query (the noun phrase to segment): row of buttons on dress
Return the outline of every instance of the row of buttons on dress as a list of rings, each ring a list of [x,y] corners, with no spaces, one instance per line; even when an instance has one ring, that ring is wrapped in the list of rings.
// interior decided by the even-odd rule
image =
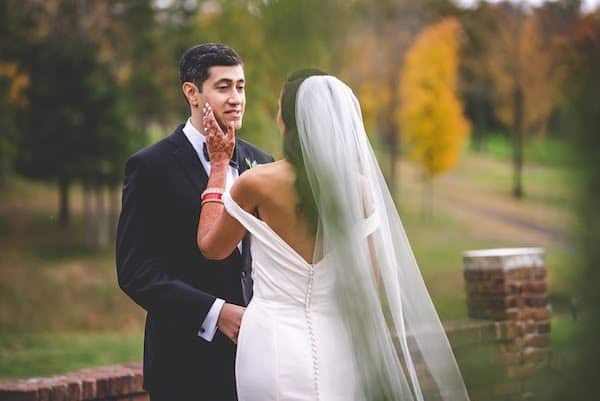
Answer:
[[[311,346],[313,365],[314,384],[316,396],[316,400],[319,401],[320,399],[319,384],[319,371],[317,349],[317,340],[313,328],[310,310],[312,292],[312,288],[314,279],[314,266],[310,265],[309,276],[305,300],[305,313]]]

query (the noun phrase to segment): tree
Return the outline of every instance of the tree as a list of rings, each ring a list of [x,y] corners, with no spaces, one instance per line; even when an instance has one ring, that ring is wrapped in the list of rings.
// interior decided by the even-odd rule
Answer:
[[[403,71],[400,89],[402,108],[396,117],[403,128],[404,138],[410,148],[411,156],[421,165],[430,184],[434,176],[446,171],[455,165],[465,140],[469,132],[469,124],[463,115],[461,103],[456,94],[456,86],[458,71],[458,43],[460,32],[460,25],[456,19],[448,18],[425,29],[419,36],[407,54]]]
[[[177,112],[183,101],[176,84],[179,41],[180,35],[174,29],[185,30],[190,24],[189,18],[181,20],[182,16],[178,15],[176,22],[170,14],[165,18],[159,19],[173,9],[157,9],[151,0],[130,0],[118,2],[119,7],[113,7],[113,11],[105,14],[103,18],[107,20],[104,32],[93,32],[87,31],[86,35],[93,37],[100,47],[100,62],[108,68],[120,90],[119,95],[124,98],[124,102],[130,122],[145,131],[154,123],[166,124]],[[176,7],[178,2],[171,6]]]
[[[422,6],[419,2],[401,1],[357,1],[353,11],[359,18],[360,23],[354,25],[349,37],[349,43],[344,56],[347,61],[343,71],[357,91],[361,102],[367,130],[376,133],[388,156],[386,179],[393,198],[397,195],[399,184],[398,164],[401,153],[401,128],[394,116],[401,104],[397,89],[401,82],[400,73],[406,52],[424,20]]]
[[[495,12],[495,5],[487,2],[482,2],[474,9],[465,9],[460,17],[464,41],[461,47],[460,70],[460,82],[459,86],[462,98],[465,104],[465,114],[473,124],[471,135],[471,141],[472,149],[479,152],[484,151],[484,137],[487,132],[502,129],[503,125],[494,114],[494,94],[492,84],[493,79],[488,65],[485,61],[487,56],[490,26],[494,26]]]
[[[499,119],[511,128],[513,141],[513,164],[514,168],[513,195],[518,198],[524,195],[522,179],[523,153],[526,136],[545,132],[549,116],[558,104],[563,76],[562,71],[556,67],[551,46],[541,35],[537,16],[509,3],[503,3],[498,7],[494,26],[490,30],[487,42],[489,51],[487,55],[488,66],[493,78],[495,111]]]
[[[29,20],[32,33],[20,46],[18,58],[31,80],[27,93],[29,104],[28,117],[21,122],[18,129],[22,134],[18,140],[17,171],[28,176],[57,182],[59,186],[59,224],[68,226],[70,218],[69,192],[74,181],[82,182],[84,190],[84,222],[87,234],[94,233],[95,240],[86,242],[93,247],[98,245],[97,239],[104,238],[103,242],[108,242],[111,214],[115,214],[116,202],[112,201],[112,212],[108,211],[104,188],[114,188],[121,180],[123,165],[127,155],[144,144],[143,129],[149,121],[159,120],[170,109],[159,100],[156,77],[161,75],[152,72],[158,64],[149,54],[153,54],[154,14],[150,0],[80,2],[75,0],[25,0],[20,7],[11,7],[24,15],[13,12],[9,22],[19,18]],[[125,45],[116,45],[117,38],[126,37]],[[95,193],[96,210],[92,211],[92,193]],[[132,101],[134,92],[143,101]],[[143,130],[132,128],[133,124],[141,126]]]
[[[70,218],[69,191],[72,183],[78,176],[80,169],[86,164],[85,151],[92,144],[100,123],[96,118],[105,106],[96,95],[93,78],[97,66],[95,48],[83,38],[70,36],[50,35],[32,46],[27,68],[31,73],[31,83],[28,93],[30,103],[28,124],[24,128],[24,134],[21,139],[18,166],[20,172],[28,176],[49,180],[56,180],[59,186],[59,225],[68,226]]]
[[[344,53],[345,64],[342,70],[358,93],[363,109],[367,130],[376,134],[387,155],[386,179],[394,198],[398,192],[400,184],[399,160],[403,153],[402,144],[402,128],[394,117],[403,104],[398,90],[402,81],[400,75],[407,51],[424,25],[438,21],[445,16],[457,13],[458,7],[450,0],[429,0],[424,2],[389,0],[378,1],[358,0],[353,4],[354,23],[349,33],[348,45]]]
[[[127,119],[130,108],[127,104],[127,99],[123,94],[124,89],[120,87],[108,68],[98,65],[94,75],[91,94],[96,112],[89,116],[88,125],[91,129],[85,139],[85,146],[80,149],[81,155],[80,165],[76,175],[77,180],[83,184],[85,241],[88,248],[97,248],[106,246],[115,235],[119,201],[117,189],[122,181],[123,167],[128,156],[145,145],[146,137],[141,125],[128,123]]]
[[[334,73],[336,68],[343,63],[339,56],[346,34],[346,16],[349,11],[346,2],[339,0],[328,1],[312,0],[279,0],[259,2],[253,1],[224,0],[219,2],[208,2],[199,9],[194,30],[196,42],[208,41],[226,43],[238,51],[245,62],[247,104],[243,128],[240,135],[275,153],[280,150],[280,140],[275,122],[278,96],[287,76],[293,71],[300,68],[313,67]]]

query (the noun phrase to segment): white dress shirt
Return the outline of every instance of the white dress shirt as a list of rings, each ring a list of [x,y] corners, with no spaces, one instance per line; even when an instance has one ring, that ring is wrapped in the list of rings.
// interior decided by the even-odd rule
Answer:
[[[221,310],[225,302],[223,299],[217,298],[214,302],[204,320],[200,329],[197,335],[210,343],[213,339],[217,329],[218,318]],[[192,145],[198,156],[208,176],[210,175],[211,167],[210,162],[204,156],[203,151],[203,147],[206,140],[203,134],[198,131],[192,124],[189,118],[183,129],[184,134]],[[234,182],[239,176],[238,170],[231,166],[228,166],[226,185],[226,191],[229,191]],[[241,241],[237,246],[241,254],[242,248]]]

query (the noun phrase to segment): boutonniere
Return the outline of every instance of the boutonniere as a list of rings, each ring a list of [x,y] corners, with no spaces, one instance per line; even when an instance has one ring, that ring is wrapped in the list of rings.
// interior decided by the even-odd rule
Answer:
[[[246,166],[247,164],[248,169],[250,169],[254,167],[258,164],[255,159],[251,161],[247,158],[245,158]]]

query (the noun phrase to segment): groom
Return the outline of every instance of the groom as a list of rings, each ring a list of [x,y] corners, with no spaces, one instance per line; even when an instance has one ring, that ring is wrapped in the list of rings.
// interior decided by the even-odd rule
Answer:
[[[118,226],[116,254],[118,280],[121,289],[147,312],[144,347],[144,386],[153,401],[232,401],[236,399],[234,367],[237,335],[244,309],[253,294],[250,276],[251,261],[248,237],[225,260],[206,260],[197,248],[196,238],[200,209],[201,194],[206,188],[210,166],[203,133],[202,108],[208,102],[224,131],[227,124],[234,123],[236,130],[241,128],[245,105],[244,72],[241,59],[233,49],[221,44],[203,44],[187,49],[180,61],[180,77],[183,93],[189,105],[191,117],[168,137],[134,154],[126,164],[121,213]],[[255,163],[267,163],[274,160],[270,155],[243,140],[237,139],[234,154],[228,172],[227,185],[228,189],[238,176]]]

